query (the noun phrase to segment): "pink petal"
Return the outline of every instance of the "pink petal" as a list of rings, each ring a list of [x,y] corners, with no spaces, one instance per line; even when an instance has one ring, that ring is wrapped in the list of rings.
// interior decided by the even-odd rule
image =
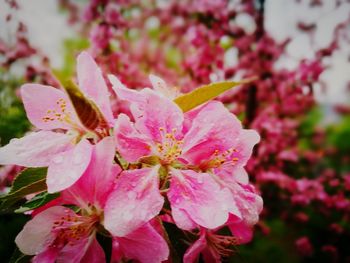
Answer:
[[[198,113],[194,115],[191,126],[186,134],[184,138],[183,153],[183,157],[189,161],[190,163],[199,164],[204,160],[209,160],[216,150],[220,152],[230,149],[235,143],[241,129],[241,124],[239,120],[222,105],[224,104],[214,101],[212,101],[201,108],[201,109]]]
[[[5,146],[0,148],[0,164],[5,165],[10,164],[14,164],[22,166],[31,167],[41,167],[48,166],[51,160],[58,154],[71,148],[72,146],[71,142],[73,138],[67,134],[51,132],[52,131],[40,131],[30,133],[23,137],[19,139],[16,138],[11,140],[10,143]]]
[[[117,119],[115,125],[114,132],[116,140],[116,145],[119,152],[126,161],[131,162],[136,162],[139,158],[150,155],[151,152],[150,147],[147,143],[147,138],[138,132],[130,121],[129,117],[124,114],[120,114]]]
[[[204,230],[201,230],[200,237],[189,247],[184,255],[183,262],[186,263],[193,263],[198,262],[198,259],[203,250],[206,249],[207,245],[206,237],[205,232]]]
[[[96,103],[106,119],[111,125],[114,120],[109,99],[109,93],[104,79],[101,71],[92,57],[86,52],[81,52],[77,59],[77,71],[79,86],[85,93],[90,98]]]
[[[117,77],[113,75],[108,75],[108,77],[110,81],[112,84],[112,88],[117,95],[120,99],[135,103],[141,103],[145,100],[140,92],[135,90],[129,89],[124,85],[123,85]]]
[[[164,80],[154,75],[150,74],[149,77],[151,83],[153,88],[157,93],[162,95],[165,97],[173,100],[174,99],[179,95],[179,90],[175,88],[168,87]]]
[[[56,237],[52,232],[52,228],[55,221],[66,215],[67,211],[69,212],[70,210],[64,207],[60,206],[54,206],[56,207],[51,207],[35,216],[35,217],[28,222],[26,224],[20,233],[16,236],[15,242],[22,253],[29,255],[34,255],[38,254],[42,252],[53,242]]]
[[[248,225],[243,221],[231,215],[227,223],[227,225],[230,229],[231,233],[236,237],[238,238],[239,242],[239,244],[245,244],[251,241],[253,237],[253,231],[252,226]]]
[[[137,260],[144,263],[154,263],[161,262],[167,259],[169,255],[169,249],[166,242],[163,238],[150,224],[147,223],[142,226],[136,230],[124,237],[118,237],[114,239],[113,243],[118,242],[119,248],[127,259],[132,259]]]
[[[115,179],[122,169],[117,165],[112,163],[115,155],[115,147],[113,137],[106,137],[93,147],[89,166],[79,180],[66,191],[62,191],[61,197],[68,201],[73,202],[79,206],[83,205],[92,204],[98,207],[103,208],[105,204],[107,196],[109,195],[114,186]]]
[[[197,227],[197,225],[191,218],[185,210],[177,208],[175,205],[172,209],[171,213],[174,221],[178,227],[184,230],[189,230],[193,229]]]
[[[59,128],[66,129],[71,129],[75,127],[75,125],[82,127],[74,109],[67,94],[60,90],[52,87],[36,84],[26,84],[21,87],[21,95],[27,115],[32,124],[41,129],[48,130]],[[69,117],[70,121],[66,122]]]
[[[260,137],[258,133],[254,130],[244,129],[242,129],[238,138],[237,143],[234,147],[236,150],[230,158],[238,157],[237,158],[237,162],[235,162],[235,166],[245,166],[247,162],[250,158],[252,154],[253,148],[260,140]]]
[[[135,170],[124,171],[119,178],[115,189],[108,198],[105,208],[104,224],[106,229],[110,231],[115,236],[122,237],[132,232],[158,214],[162,207],[164,202],[163,198],[159,192],[159,184],[158,173],[159,165],[152,168],[146,168]]]
[[[90,263],[102,263],[106,262],[105,260],[105,256],[104,252],[102,248],[98,243],[94,234],[87,237],[79,240],[74,243],[74,245],[66,244],[59,253],[57,260],[57,263],[63,263],[67,262],[74,263],[79,263],[83,262]]]
[[[72,185],[79,179],[86,169],[90,162],[91,154],[92,150],[92,146],[86,139],[82,139],[75,147],[67,151],[63,152],[59,155],[55,156],[50,164],[48,169],[47,180],[48,192],[51,193],[57,192],[65,189]]]
[[[56,248],[52,248],[54,247],[46,249],[44,252],[43,252],[39,254],[32,259],[32,263],[43,263],[41,262],[50,263],[55,263],[56,261],[59,250]]]
[[[90,237],[90,243],[86,252],[84,256],[81,261],[81,262],[88,263],[104,263],[106,262],[104,250],[102,248],[95,237],[93,236],[94,237]]]
[[[203,173],[197,173],[191,170],[181,170],[171,169],[172,176],[168,196],[172,209],[177,209],[185,211],[192,220],[201,226],[212,229],[224,224],[228,218],[228,211],[231,209],[227,199],[228,197],[226,192],[221,190],[219,186],[209,174]],[[177,225],[177,218],[174,217],[175,221]]]
[[[177,136],[182,131],[183,114],[181,110],[173,101],[158,94],[154,91],[149,89],[144,89],[139,92],[125,88],[115,77],[111,77],[111,82],[114,83],[114,89],[120,99],[126,100],[131,103],[131,111],[135,120],[135,126],[138,131],[146,135],[154,141],[161,142],[165,133],[173,133],[175,128]],[[165,129],[161,132],[160,128]]]
[[[256,194],[253,186],[248,184],[249,185],[241,185],[237,183],[235,184],[226,184],[231,191],[232,195],[232,200],[236,205],[239,211],[238,213],[233,211],[231,213],[244,221],[248,225],[253,225],[257,223],[259,219],[259,215],[263,208],[263,201],[261,197],[257,194]]]
[[[159,95],[153,91],[148,89],[144,89],[142,93],[145,99],[142,103],[135,104],[131,104],[131,111],[135,119],[135,126],[140,132],[145,134],[157,142],[161,142],[164,138],[165,133],[174,133],[176,137],[181,136],[182,127],[183,119],[184,119],[183,114],[180,108],[172,101]],[[163,131],[160,131],[162,127]]]

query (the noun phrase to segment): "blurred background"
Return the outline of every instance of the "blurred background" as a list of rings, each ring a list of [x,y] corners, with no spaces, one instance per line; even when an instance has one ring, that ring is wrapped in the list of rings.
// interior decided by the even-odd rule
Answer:
[[[17,89],[24,83],[33,82],[59,86],[51,71],[68,78],[75,75],[75,57],[82,50],[87,50],[95,57],[105,74],[116,74],[128,87],[137,89],[149,86],[148,74],[152,73],[160,76],[171,86],[175,86],[186,92],[203,84],[217,81],[257,77],[256,81],[227,92],[219,98],[229,109],[241,119],[245,127],[258,130],[262,139],[247,167],[251,180],[264,198],[264,209],[252,242],[236,248],[229,262],[350,262],[350,118],[350,1],[342,0],[185,0],[181,1],[153,0],[134,1],[90,0],[59,0],[55,1],[35,0],[3,0],[0,4],[0,145],[6,145],[11,138],[19,137],[32,128],[25,115]],[[0,254],[7,263],[15,248],[13,241],[28,217],[9,213],[0,215]],[[0,190],[5,194],[20,166],[0,167]],[[124,110],[123,106],[112,95],[115,115]]]

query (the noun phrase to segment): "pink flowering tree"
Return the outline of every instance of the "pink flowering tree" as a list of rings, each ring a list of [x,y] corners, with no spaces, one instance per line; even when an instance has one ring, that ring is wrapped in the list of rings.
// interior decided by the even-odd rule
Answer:
[[[65,69],[51,72],[48,58],[32,46],[27,38],[25,24],[18,23],[15,46],[0,40],[1,69],[5,77],[18,63],[26,69],[24,78],[13,83],[3,78],[13,94],[16,88],[33,129],[22,137],[28,126],[22,114],[15,119],[3,118],[3,127],[25,124],[7,136],[2,136],[0,155],[0,190],[10,192],[1,197],[0,211],[10,217],[13,211],[26,214],[29,220],[21,231],[18,225],[15,242],[19,249],[17,256],[37,262],[123,262],[127,260],[146,262],[219,262],[232,258],[249,262],[264,261],[268,256],[273,261],[299,262],[303,260],[342,262],[349,259],[347,244],[350,229],[346,223],[349,217],[349,146],[346,142],[349,134],[349,122],[346,117],[337,125],[326,127],[320,125],[322,117],[314,97],[316,85],[322,84],[319,76],[326,70],[327,60],[348,37],[349,18],[338,24],[329,45],[314,50],[314,55],[299,61],[294,69],[277,67],[285,59],[292,37],[278,43],[266,28],[265,1],[126,1],[92,0],[79,6],[73,1],[61,0],[60,4],[68,13],[69,22],[79,30],[80,37],[88,39],[89,45],[68,50]],[[313,41],[319,24],[302,20],[290,26]],[[310,11],[322,7],[325,1],[309,1]],[[341,105],[335,109],[341,114],[349,114],[348,106]],[[39,66],[28,62],[31,57],[40,58]],[[19,9],[17,2],[8,0],[7,4],[14,9]],[[347,8],[345,3],[337,1],[335,9]],[[232,90],[236,80],[247,79]],[[76,60],[76,71],[68,62]],[[256,234],[253,240],[253,226],[257,224]],[[15,108],[21,107],[17,97]]]

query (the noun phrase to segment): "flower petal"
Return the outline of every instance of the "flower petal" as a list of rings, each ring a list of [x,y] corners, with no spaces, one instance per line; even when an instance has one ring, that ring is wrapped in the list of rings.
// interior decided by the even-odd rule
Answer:
[[[57,133],[49,131],[39,131],[30,133],[23,137],[19,139],[16,138],[11,140],[10,143],[5,146],[0,148],[0,164],[5,165],[10,164],[14,164],[22,166],[31,167],[41,167],[48,166],[52,158],[58,154],[71,148],[72,146],[71,142],[73,137],[66,134],[61,133]]]
[[[129,89],[124,85],[121,82],[116,76],[112,75],[108,75],[108,78],[112,84],[112,88],[117,95],[120,99],[135,103],[139,103],[143,102],[144,99],[140,92],[135,90]]]
[[[182,209],[178,209],[177,207],[172,207],[172,211],[171,212],[173,219],[178,227],[184,230],[189,230],[193,229],[197,227],[197,225],[191,218],[187,213],[186,211]]]
[[[198,239],[189,247],[184,255],[183,262],[186,263],[193,263],[197,262],[198,259],[203,250],[206,249],[207,246],[206,235],[204,230],[201,230],[199,239]]]
[[[150,155],[151,151],[150,147],[147,143],[147,138],[138,132],[130,121],[129,117],[124,114],[120,114],[117,119],[115,125],[114,129],[114,133],[116,141],[116,145],[119,152],[126,161],[131,162],[136,162],[139,158]]]
[[[102,248],[97,241],[95,235],[91,235],[87,237],[77,241],[72,245],[68,244],[63,247],[59,253],[57,260],[57,263],[66,263],[64,262],[77,263],[83,262],[90,263],[102,263],[106,262],[105,260],[105,256],[104,252]]]
[[[16,236],[15,242],[22,253],[29,255],[34,255],[38,254],[42,252],[54,241],[55,237],[52,231],[53,226],[55,221],[59,219],[71,210],[61,206],[54,206],[56,207],[51,207],[44,211],[38,214],[26,224],[20,233]]]
[[[253,225],[257,223],[259,219],[259,215],[263,208],[263,201],[261,197],[257,194],[256,194],[253,186],[249,184],[247,185],[242,185],[238,183],[234,184],[230,183],[232,184],[227,184],[227,187],[231,190],[232,198],[231,200],[237,205],[238,211],[232,211],[231,213],[244,221],[248,225]]]
[[[75,147],[67,151],[63,152],[59,155],[55,156],[50,164],[48,169],[47,180],[48,192],[51,193],[57,192],[65,189],[74,184],[82,175],[88,166],[90,162],[92,150],[92,146],[86,139],[82,139]]]
[[[126,100],[131,103],[130,109],[135,120],[135,126],[138,131],[146,135],[154,141],[161,142],[165,133],[174,133],[173,129],[176,129],[178,135],[182,129],[182,123],[184,118],[181,110],[173,101],[158,94],[154,91],[146,88],[139,92],[125,88],[115,77],[110,77],[113,84],[114,82],[114,89],[120,99]],[[163,131],[160,130],[161,127]]]
[[[174,87],[175,88],[168,87],[164,80],[157,76],[150,74],[149,77],[151,83],[153,88],[158,94],[162,94],[163,96],[172,100],[176,98],[180,93],[178,89]]]
[[[107,197],[113,189],[115,180],[121,169],[118,165],[112,163],[115,155],[115,145],[112,137],[105,137],[105,138],[92,147],[92,152],[89,166],[79,180],[66,191],[62,191],[61,197],[64,197],[66,201],[78,201],[76,205],[84,205],[93,204],[98,207],[104,207]],[[80,204],[83,200],[84,204]],[[79,197],[78,200],[74,197]]]
[[[168,196],[172,209],[180,209],[187,212],[187,215],[196,223],[204,227],[212,229],[224,224],[228,218],[228,212],[230,208],[229,206],[227,193],[221,190],[219,186],[209,174],[203,173],[197,173],[191,170],[181,170],[171,169],[172,176]],[[174,216],[175,223],[177,224],[176,218]]]
[[[222,103],[212,101],[201,108],[201,110],[196,114],[192,120],[192,124],[184,138],[183,153],[183,157],[193,164],[199,164],[204,160],[210,159],[215,151],[223,152],[231,148],[235,143],[241,129],[241,124],[239,120],[224,107]]]
[[[227,225],[230,229],[231,233],[238,239],[239,244],[243,244],[247,243],[251,241],[253,237],[253,230],[252,226],[248,225],[243,221],[232,215],[230,215]]]
[[[77,71],[79,86],[83,92],[96,103],[106,119],[112,125],[114,118],[111,109],[111,105],[110,105],[108,88],[107,87],[101,71],[92,57],[86,52],[81,52],[77,59]]]
[[[61,90],[48,86],[36,84],[26,84],[21,87],[21,95],[27,116],[32,124],[41,129],[48,130],[60,128],[65,129],[72,129],[77,125],[82,127],[71,102],[67,94]]]
[[[122,237],[132,232],[158,214],[162,207],[164,202],[163,198],[159,192],[159,184],[158,173],[159,165],[152,168],[145,168],[137,170],[131,170],[123,172],[117,182],[115,190],[111,194],[108,199],[105,208],[104,224],[106,229],[110,231],[115,236]]]
[[[147,223],[142,226],[136,230],[124,237],[116,237],[112,243],[118,242],[119,248],[127,259],[132,259],[137,260],[144,263],[154,263],[161,262],[167,259],[169,255],[169,249],[166,242],[160,234],[148,223]]]

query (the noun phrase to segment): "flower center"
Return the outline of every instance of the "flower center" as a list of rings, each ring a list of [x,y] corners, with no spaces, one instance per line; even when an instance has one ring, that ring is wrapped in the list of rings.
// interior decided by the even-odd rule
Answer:
[[[227,164],[231,165],[235,165],[238,161],[240,159],[236,156],[237,154],[237,149],[233,148],[228,149],[228,150],[221,152],[219,150],[215,150],[210,160],[203,162],[200,166],[201,170],[205,171],[212,168],[217,168]]]
[[[56,121],[65,122],[69,124],[72,124],[71,115],[71,113],[67,111],[66,105],[67,105],[66,101],[64,99],[60,98],[60,99],[56,101],[57,106],[58,104],[58,109],[51,109],[47,110],[47,114],[43,117],[42,118],[43,121],[46,122]]]
[[[92,232],[99,220],[98,216],[89,216],[71,215],[67,209],[67,215],[63,216],[58,220],[54,222],[54,227],[53,225],[52,232],[57,236],[52,246],[63,246],[67,244],[72,246],[76,244],[80,239],[88,237]]]
[[[162,135],[162,142],[156,144],[157,149],[156,149],[163,165],[169,165],[173,163],[182,153],[182,151],[181,147],[183,143],[183,140],[178,140],[176,137],[176,131],[175,127],[170,133],[166,133],[164,128],[159,128],[160,131]]]

